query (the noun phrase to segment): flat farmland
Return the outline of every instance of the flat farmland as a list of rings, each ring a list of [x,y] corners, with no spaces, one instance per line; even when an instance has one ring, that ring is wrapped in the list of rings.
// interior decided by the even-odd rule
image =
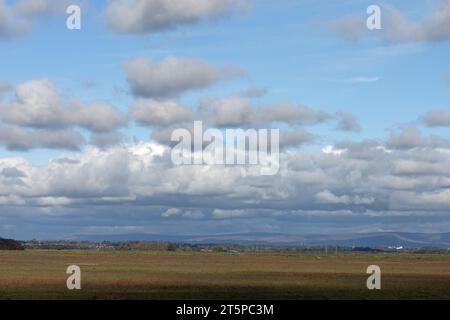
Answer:
[[[241,254],[129,251],[51,251],[30,250],[19,252],[0,252],[0,299],[211,299],[450,299],[450,255],[354,254],[325,255],[309,254]],[[82,275],[82,291],[69,291],[66,286],[67,275],[66,270],[69,265],[79,265]],[[382,289],[369,291],[366,286],[367,275],[366,270],[369,265],[379,265],[382,272]]]

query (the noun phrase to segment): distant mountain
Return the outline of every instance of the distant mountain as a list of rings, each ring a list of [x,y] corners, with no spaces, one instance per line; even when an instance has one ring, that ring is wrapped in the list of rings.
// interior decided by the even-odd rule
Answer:
[[[312,246],[331,245],[363,247],[375,247],[402,246],[408,248],[437,247],[435,248],[450,248],[450,233],[441,233],[437,234],[419,233],[387,232],[382,232],[378,233],[354,234],[330,235],[299,235],[276,233],[253,233],[231,234],[203,235],[192,236],[186,235],[170,236],[172,235],[140,234],[108,235],[83,235],[77,236],[70,240],[98,242],[108,241],[112,242],[125,241],[159,241],[180,243],[201,244],[216,244],[220,243],[227,244],[261,244],[284,245],[308,245]]]
[[[22,250],[24,249],[21,243],[17,241],[9,239],[6,239],[0,238],[0,250]]]

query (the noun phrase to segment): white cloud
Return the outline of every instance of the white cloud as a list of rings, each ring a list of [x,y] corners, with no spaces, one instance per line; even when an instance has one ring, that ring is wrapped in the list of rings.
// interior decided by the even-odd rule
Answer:
[[[79,128],[86,129],[96,136],[92,138],[99,143],[100,134],[105,138],[106,134],[119,128],[125,124],[124,118],[115,107],[106,102],[97,102],[86,104],[76,101],[64,101],[50,80],[43,78],[43,79],[27,81],[16,86],[14,99],[0,101],[0,117],[4,124],[0,128],[0,143],[5,145],[10,149],[56,148],[67,149],[77,149],[86,141],[75,129]]]
[[[353,204],[358,205],[369,205],[373,203],[375,198],[371,197],[367,197],[356,195],[352,196],[346,195],[337,196],[328,190],[324,190],[316,194],[316,198],[319,202],[329,204],[342,204],[349,205]]]
[[[171,208],[169,209],[164,212],[163,212],[161,216],[167,218],[178,215],[181,213],[181,210],[177,208]]]

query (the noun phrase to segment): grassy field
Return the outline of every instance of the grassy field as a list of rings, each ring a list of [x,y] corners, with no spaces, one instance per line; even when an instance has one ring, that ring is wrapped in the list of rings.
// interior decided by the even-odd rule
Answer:
[[[0,299],[432,299],[450,299],[450,255],[381,255],[359,254],[327,255],[235,254],[148,252],[49,251],[32,250],[23,252],[0,252]],[[382,272],[382,290],[369,291],[366,287],[366,267],[373,264],[380,265]],[[73,264],[80,266],[82,273],[82,291],[69,291],[66,287],[66,268]]]

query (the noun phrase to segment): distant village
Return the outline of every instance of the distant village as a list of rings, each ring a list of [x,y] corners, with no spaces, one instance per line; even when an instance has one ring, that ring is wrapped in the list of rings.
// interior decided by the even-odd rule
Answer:
[[[177,251],[194,252],[227,253],[270,253],[293,254],[298,253],[329,254],[350,253],[354,252],[363,253],[427,253],[450,254],[450,249],[428,248],[409,248],[390,246],[392,247],[358,247],[336,246],[317,246],[295,245],[273,245],[263,244],[253,245],[231,244],[193,244],[181,243],[159,242],[142,242],[138,241],[120,242],[100,242],[100,243],[81,241],[41,241],[37,240],[25,241],[19,241],[3,239],[0,238],[0,250],[102,250],[135,251]]]

